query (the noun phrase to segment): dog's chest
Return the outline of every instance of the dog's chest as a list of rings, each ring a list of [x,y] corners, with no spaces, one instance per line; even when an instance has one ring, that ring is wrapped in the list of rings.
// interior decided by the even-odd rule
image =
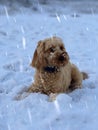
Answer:
[[[50,73],[44,72],[45,73],[41,73],[40,77],[42,83],[43,82],[45,86],[54,86],[57,81],[58,79],[59,81],[59,74],[57,73]]]
[[[44,90],[45,91],[47,92],[45,93],[50,92],[50,93],[53,92],[51,93],[65,92],[67,89],[70,83],[70,81],[68,81],[70,76],[70,75],[67,74],[65,77],[65,72],[61,72],[51,73],[43,72],[45,73],[41,73],[40,76],[40,83]]]

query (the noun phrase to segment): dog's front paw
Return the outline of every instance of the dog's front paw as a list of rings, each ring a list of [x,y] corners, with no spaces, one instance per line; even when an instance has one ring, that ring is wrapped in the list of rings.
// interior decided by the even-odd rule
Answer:
[[[56,93],[51,93],[49,96],[49,97],[48,101],[51,102],[55,101],[58,94]]]
[[[25,98],[30,94],[26,92],[25,92],[21,94],[19,94],[13,98],[15,99],[13,100],[18,100],[16,101],[21,100]]]

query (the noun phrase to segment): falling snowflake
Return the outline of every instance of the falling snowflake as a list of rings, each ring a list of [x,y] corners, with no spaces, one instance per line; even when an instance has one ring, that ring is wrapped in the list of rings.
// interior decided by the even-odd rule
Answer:
[[[16,18],[14,17],[13,19],[16,24]]]
[[[31,124],[32,124],[32,118],[30,109],[27,110],[29,119]]]
[[[63,17],[66,21],[67,19],[67,18],[64,14]]]
[[[59,18],[58,14],[56,14],[56,17],[59,23],[61,22],[60,17]]]
[[[8,130],[11,130],[11,127],[8,123],[7,127],[8,125]]]
[[[56,109],[59,115],[61,113],[59,104],[57,100],[55,100],[54,103]]]
[[[8,11],[6,6],[4,6],[5,13],[8,20],[9,22],[9,16]]]
[[[26,47],[26,41],[25,37],[22,37],[23,48],[25,51]]]
[[[20,72],[23,72],[23,63],[21,59],[20,62]]]
[[[21,30],[23,34],[25,33],[24,28],[25,27],[21,26]]]

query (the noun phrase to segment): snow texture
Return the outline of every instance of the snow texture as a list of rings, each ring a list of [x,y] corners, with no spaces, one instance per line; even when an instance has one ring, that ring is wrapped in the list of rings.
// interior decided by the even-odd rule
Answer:
[[[94,7],[89,14],[81,11],[71,12],[70,8],[65,9],[62,3],[54,5],[50,9],[51,4],[47,5],[38,5],[38,8],[40,8],[40,11],[34,11],[34,10],[19,6],[19,11],[15,11],[12,6],[12,10],[9,6],[4,5],[0,5],[0,130],[98,130],[98,15],[94,11]],[[47,37],[50,37],[54,35],[58,36],[63,39],[66,48],[70,56],[70,60],[79,67],[80,71],[86,71],[89,75],[89,79],[83,81],[83,85],[82,89],[78,89],[68,94],[59,94],[54,102],[48,102],[48,96],[38,93],[32,93],[26,98],[17,102],[14,98],[22,89],[26,88],[33,82],[34,78],[34,74],[35,70],[29,66],[35,49],[38,41]],[[80,2],[79,5],[84,4]],[[73,8],[75,4],[72,3]],[[48,11],[45,10],[46,6]]]

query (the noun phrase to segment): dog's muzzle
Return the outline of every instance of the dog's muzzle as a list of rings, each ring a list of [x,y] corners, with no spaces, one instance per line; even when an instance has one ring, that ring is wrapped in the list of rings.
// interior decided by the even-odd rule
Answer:
[[[66,59],[66,53],[65,52],[61,54],[58,59],[60,62],[64,62]]]

